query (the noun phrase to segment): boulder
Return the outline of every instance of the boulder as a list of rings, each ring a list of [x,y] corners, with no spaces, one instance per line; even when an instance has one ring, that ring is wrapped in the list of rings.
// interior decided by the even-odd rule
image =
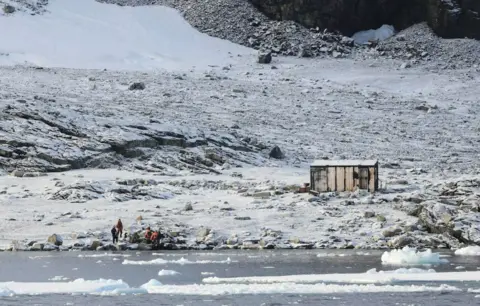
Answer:
[[[396,236],[402,233],[402,229],[401,228],[393,227],[394,228],[390,228],[383,231],[382,234],[385,237],[391,237]]]
[[[50,243],[46,243],[43,247],[43,251],[55,251],[59,249],[59,247],[55,245]]]
[[[271,192],[269,191],[259,191],[261,192],[257,192],[253,194],[253,197],[262,199],[266,199],[271,197]]]
[[[54,234],[49,237],[48,236],[47,242],[51,243],[52,244],[57,246],[61,246],[63,243],[63,239],[60,235]]]
[[[244,221],[251,220],[251,217],[247,216],[237,216],[233,218],[236,220]]]
[[[414,242],[412,238],[406,235],[401,235],[403,236],[396,237],[388,242],[387,245],[391,248],[399,249],[400,248],[411,245]]]
[[[284,154],[278,146],[274,146],[271,150],[269,154],[270,159],[271,158],[278,159],[283,159],[285,157]]]
[[[146,88],[144,83],[142,82],[134,82],[136,83],[132,83],[129,87],[129,90],[144,90]]]
[[[272,56],[271,52],[260,52],[258,56],[258,63],[263,64],[270,64],[272,60]]]
[[[42,243],[34,243],[30,248],[31,251],[42,251],[44,246],[44,244]]]
[[[378,214],[380,215],[376,215],[376,219],[380,222],[385,222],[386,220],[386,218],[382,215]]]
[[[187,203],[184,208],[184,211],[192,211],[193,209],[193,207],[191,203]]]
[[[196,234],[196,241],[199,242],[203,242],[208,235],[210,234],[211,230],[210,228],[203,227],[199,229]]]
[[[102,242],[98,240],[94,240],[94,242],[93,240],[89,246],[90,251],[91,250],[95,250],[99,247],[103,245],[103,243]]]
[[[3,10],[4,13],[7,14],[12,14],[16,11],[15,7],[14,7],[10,5],[4,5]]]
[[[375,212],[371,211],[368,211],[364,212],[364,217],[367,218],[371,218],[375,217],[376,213],[375,215]]]

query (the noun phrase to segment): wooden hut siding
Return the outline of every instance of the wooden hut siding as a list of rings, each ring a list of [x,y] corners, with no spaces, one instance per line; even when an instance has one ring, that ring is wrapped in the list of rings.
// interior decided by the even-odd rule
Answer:
[[[376,160],[368,161],[361,161],[357,160],[353,161],[316,161],[311,167],[311,190],[319,192],[334,191],[352,191],[357,188],[368,190],[371,192],[378,190],[378,163]]]
[[[345,190],[345,167],[336,167],[336,190]]]
[[[353,179],[354,168],[352,167],[345,167],[345,190],[353,190],[355,185],[354,178]]]

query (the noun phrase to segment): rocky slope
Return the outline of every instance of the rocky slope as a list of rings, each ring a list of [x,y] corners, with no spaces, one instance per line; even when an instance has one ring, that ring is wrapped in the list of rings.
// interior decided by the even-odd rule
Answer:
[[[38,243],[34,248],[57,249],[44,241],[54,233],[64,236],[64,249],[110,249],[108,230],[118,217],[133,226],[131,232],[141,231],[148,225],[159,226],[179,239],[166,241],[168,248],[353,248],[383,248],[407,245],[423,247],[456,247],[463,243],[478,244],[479,163],[478,76],[476,69],[429,72],[416,67],[400,69],[401,62],[374,60],[361,62],[283,58],[274,60],[273,66],[248,63],[230,67],[211,67],[210,71],[180,74],[161,72],[125,72],[17,67],[1,68],[0,80],[1,136],[1,167],[6,175],[0,176],[0,244],[8,246],[13,239],[21,246]],[[382,191],[372,196],[364,193],[328,194],[317,197],[293,192],[299,185],[308,182],[308,164],[315,158],[379,158]],[[269,158],[270,149],[278,145],[285,159]],[[101,170],[64,171],[88,167]],[[43,174],[45,170],[65,172]]]
[[[347,0],[328,0],[312,1],[290,0],[249,0],[270,17],[280,20],[293,20],[311,28],[318,27],[322,29],[338,30],[347,36],[359,31],[379,27],[384,24],[394,25],[398,29],[404,29],[414,24],[426,21],[439,36],[451,38],[480,38],[480,4],[476,1],[442,0],[397,0],[383,1],[361,0],[357,1]]]

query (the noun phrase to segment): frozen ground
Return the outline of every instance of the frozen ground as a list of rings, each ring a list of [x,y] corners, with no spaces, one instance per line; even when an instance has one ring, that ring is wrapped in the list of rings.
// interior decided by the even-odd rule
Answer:
[[[54,233],[64,236],[65,245],[81,249],[108,243],[110,226],[120,217],[132,232],[148,226],[161,226],[178,240],[180,247],[210,248],[215,247],[255,248],[266,247],[384,248],[411,245],[423,247],[459,247],[463,243],[480,243],[478,220],[480,185],[479,162],[478,75],[476,68],[430,72],[421,68],[399,69],[402,63],[394,60],[316,60],[276,57],[272,65],[255,65],[252,50],[200,34],[186,24],[175,11],[163,7],[147,8],[120,7],[88,1],[51,1],[48,13],[37,17],[19,13],[0,20],[0,26],[20,30],[33,39],[20,39],[12,29],[2,48],[0,75],[0,174],[13,174],[0,176],[0,243],[7,246],[16,239],[15,246],[42,249],[46,238]],[[328,194],[317,197],[292,192],[308,180],[308,164],[317,158],[379,159],[382,191],[372,196],[359,192],[351,194]],[[281,159],[269,158],[269,151],[278,145],[286,157]],[[175,25],[177,32],[165,31],[166,23]],[[44,44],[35,43],[34,37],[42,37]]]

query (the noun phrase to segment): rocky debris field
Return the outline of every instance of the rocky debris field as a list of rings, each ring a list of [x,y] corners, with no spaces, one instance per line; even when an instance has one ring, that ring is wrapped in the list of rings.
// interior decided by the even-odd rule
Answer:
[[[0,244],[7,249],[111,249],[109,230],[119,217],[131,233],[142,233],[146,226],[159,227],[169,235],[163,243],[164,248],[210,249],[215,248],[388,248],[407,245],[436,248],[478,244],[479,167],[478,74],[475,69],[431,73],[416,67],[400,69],[401,61],[363,60],[315,60],[284,58],[271,66],[252,64],[212,67],[209,71],[192,71],[183,73],[151,72],[147,73],[17,67],[0,68],[0,169]],[[298,187],[309,180],[308,164],[317,159],[379,159],[381,191],[373,195],[360,192],[323,194],[318,197],[294,192]],[[118,248],[148,248],[143,241],[124,241]],[[53,234],[63,236],[61,247],[45,240]]]
[[[427,66],[435,69],[456,68],[469,68],[480,65],[480,42],[472,39],[443,39],[434,34],[430,28],[424,23],[417,24],[399,33],[395,36],[381,43],[373,41],[365,45],[356,45],[352,39],[337,32],[331,32],[316,28],[307,28],[293,21],[279,21],[269,19],[247,0],[210,0],[206,1],[168,0],[97,0],[101,2],[126,6],[155,5],[165,5],[178,9],[189,23],[203,33],[262,51],[270,51],[275,55],[297,56],[301,57],[366,58],[378,58],[397,59],[405,61],[405,68],[417,65]]]
[[[299,185],[290,182],[300,182],[308,176],[294,169],[251,168],[235,172],[231,171],[215,179],[208,176],[185,176],[180,179],[168,178],[154,178],[147,174],[92,170],[62,175],[54,174],[40,178],[11,178],[3,181],[4,190],[0,194],[0,200],[16,204],[0,222],[4,250],[50,251],[55,250],[112,251],[165,249],[169,250],[246,249],[380,249],[409,247],[424,248],[458,248],[465,245],[480,244],[479,216],[480,194],[480,176],[429,183],[426,174],[413,172],[401,179],[399,170],[389,170],[385,174],[392,178],[380,192],[372,194],[363,191],[340,193],[328,193],[317,196],[297,192]],[[107,222],[115,223],[112,213],[122,218],[127,236],[122,238],[118,244],[113,244]],[[154,230],[160,229],[163,237],[155,247],[143,237],[148,225]],[[75,193],[83,195],[80,202],[77,198],[57,196],[65,193],[65,186],[71,186],[75,182]],[[8,240],[19,233],[9,233],[8,228],[22,229],[23,236]],[[124,179],[110,180],[114,176],[129,176]],[[119,193],[119,185],[126,189]],[[44,205],[49,210],[41,210]]]
[[[480,63],[480,42],[472,39],[443,39],[434,34],[430,28],[424,22],[410,27],[383,42],[373,41],[363,45],[355,44],[352,38],[333,32],[317,28],[307,28],[293,21],[279,21],[269,19],[247,0],[203,0],[199,1],[177,0],[98,0],[99,2],[124,6],[165,5],[179,10],[183,16],[193,27],[206,34],[259,50],[272,53],[275,57],[279,55],[305,57],[372,59],[381,58],[403,60],[402,67],[407,68],[414,66],[425,66],[435,70],[442,69],[459,69],[477,67]],[[48,6],[48,0],[5,0],[0,2],[0,6],[9,7],[3,10],[3,14],[7,15],[19,11],[26,11],[32,14],[41,14],[47,12]]]

